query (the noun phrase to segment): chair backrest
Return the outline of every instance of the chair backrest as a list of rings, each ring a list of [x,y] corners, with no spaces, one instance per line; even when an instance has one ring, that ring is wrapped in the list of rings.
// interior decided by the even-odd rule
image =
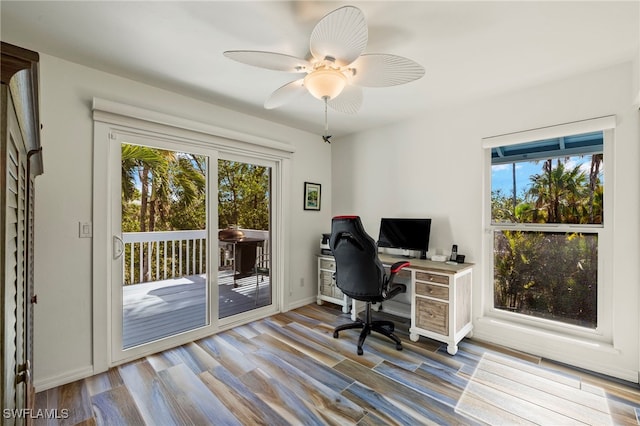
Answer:
[[[337,216],[332,219],[332,233],[330,239],[330,248],[335,259],[336,267],[336,284],[344,294],[357,300],[376,302],[383,300],[383,289],[385,278],[385,270],[378,257],[376,243],[365,231],[359,216]]]

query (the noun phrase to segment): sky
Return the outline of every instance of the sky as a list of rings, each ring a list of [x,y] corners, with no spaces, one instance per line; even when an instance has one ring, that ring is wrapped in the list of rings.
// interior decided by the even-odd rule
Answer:
[[[491,182],[493,191],[501,189],[503,193],[508,195],[512,194],[512,164],[504,164],[500,165],[492,166],[492,178]],[[530,185],[530,176],[541,171],[541,164],[537,164],[533,162],[521,162],[516,164],[516,186],[518,196],[524,190],[526,191]]]
[[[520,162],[516,163],[516,181],[517,195],[519,196],[530,187],[531,183],[530,176],[541,173],[542,169],[542,162],[537,162],[530,161],[528,162]],[[513,191],[512,184],[512,164],[505,164],[492,166],[492,178],[491,176],[492,192],[501,189],[504,194],[511,195]],[[591,159],[589,155],[584,157],[571,157],[565,166],[568,169],[575,167],[576,164],[583,163],[581,168],[588,176]],[[605,169],[601,166],[601,172]]]

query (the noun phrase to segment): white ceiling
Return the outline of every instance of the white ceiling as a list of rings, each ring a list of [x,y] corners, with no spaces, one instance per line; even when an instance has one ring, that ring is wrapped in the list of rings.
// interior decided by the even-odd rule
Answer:
[[[639,1],[501,2],[389,1],[356,2],[300,1],[204,1],[186,2],[10,1],[2,0],[0,4],[2,40],[10,43],[140,81],[216,104],[319,134],[323,132],[324,104],[307,94],[276,110],[265,110],[262,105],[272,91],[290,81],[297,79],[298,75],[256,68],[227,59],[221,53],[226,50],[265,50],[303,57],[308,54],[310,33],[317,22],[327,13],[347,3],[362,8],[369,26],[369,42],[365,53],[388,53],[409,57],[425,67],[426,77],[409,84],[387,88],[365,88],[363,106],[356,116],[329,111],[330,132],[338,136],[428,113],[430,109],[446,107],[475,99],[531,86],[633,59],[639,50]]]

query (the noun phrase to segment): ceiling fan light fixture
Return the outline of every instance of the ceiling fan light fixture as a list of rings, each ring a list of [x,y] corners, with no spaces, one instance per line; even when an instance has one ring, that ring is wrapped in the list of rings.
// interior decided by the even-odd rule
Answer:
[[[315,70],[307,75],[304,79],[304,85],[313,96],[318,99],[333,99],[339,95],[345,87],[347,83],[347,79],[341,71],[330,68],[321,68]]]

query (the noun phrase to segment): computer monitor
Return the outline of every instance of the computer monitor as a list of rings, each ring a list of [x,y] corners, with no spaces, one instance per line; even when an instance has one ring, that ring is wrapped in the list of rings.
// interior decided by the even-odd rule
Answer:
[[[409,250],[417,250],[421,251],[421,258],[426,258],[426,253],[429,247],[431,219],[405,218],[381,218],[380,229],[378,241],[378,247],[382,247]]]

